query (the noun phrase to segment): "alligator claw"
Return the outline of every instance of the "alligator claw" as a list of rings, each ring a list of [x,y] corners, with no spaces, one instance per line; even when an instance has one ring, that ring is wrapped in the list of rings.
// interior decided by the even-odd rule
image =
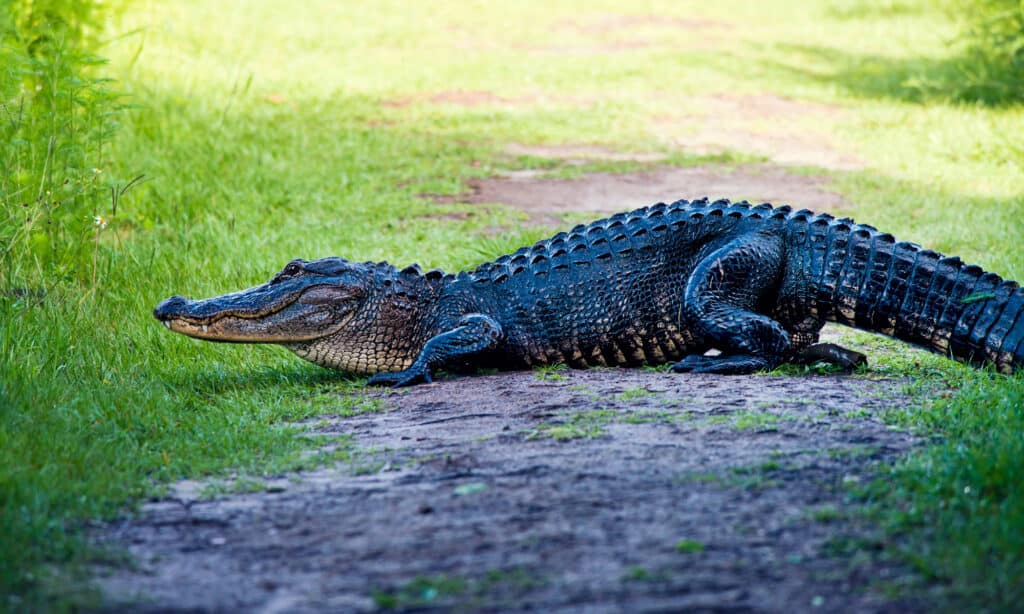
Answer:
[[[386,372],[378,373],[368,379],[366,383],[367,386],[389,386],[393,388],[397,388],[414,385],[420,383],[431,383],[432,379],[430,374],[426,369],[418,370],[408,369],[408,370],[396,372]]]
[[[753,373],[770,367],[767,360],[750,355],[709,356],[694,354],[686,357],[672,365],[672,371],[679,373],[689,372],[695,373],[736,375]]]
[[[864,354],[830,343],[817,343],[806,348],[794,356],[792,361],[797,364],[811,365],[821,361],[840,368],[846,371],[850,371],[867,364],[867,358]]]

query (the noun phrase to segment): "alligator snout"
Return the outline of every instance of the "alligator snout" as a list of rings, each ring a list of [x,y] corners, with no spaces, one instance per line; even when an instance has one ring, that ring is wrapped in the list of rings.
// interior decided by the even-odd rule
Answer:
[[[175,295],[161,302],[154,310],[153,314],[157,319],[166,320],[170,318],[181,314],[184,309],[189,305],[190,301],[184,297]]]

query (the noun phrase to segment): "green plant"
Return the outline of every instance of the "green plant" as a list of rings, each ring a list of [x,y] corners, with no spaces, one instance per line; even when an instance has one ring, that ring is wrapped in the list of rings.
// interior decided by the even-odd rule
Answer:
[[[681,553],[690,554],[703,552],[705,549],[705,545],[701,542],[690,539],[682,539],[676,543],[676,550]]]
[[[429,606],[440,600],[461,595],[467,591],[467,583],[463,578],[439,575],[431,577],[417,577],[402,586],[392,590],[378,590],[373,592],[372,596],[378,608],[385,609],[404,609]]]
[[[1019,0],[958,0],[952,3],[952,9],[963,25],[961,40],[967,50],[964,56],[958,63],[959,82],[955,89],[955,96],[962,100],[983,102],[991,104],[1017,103],[1024,102],[1024,3]]]
[[[642,386],[636,386],[634,387],[628,388],[618,395],[617,395],[616,399],[622,402],[627,402],[643,398],[654,396],[655,393]]]
[[[568,368],[565,364],[558,363],[548,365],[538,366],[534,368],[535,379],[543,381],[563,381],[567,379],[566,373]]]
[[[122,180],[105,171],[123,103],[109,80],[95,75],[95,68],[105,63],[88,50],[101,24],[100,3],[86,0],[38,2],[19,0],[0,8],[0,289],[18,284],[42,285],[63,277],[90,279],[95,287],[99,267],[109,268],[119,236],[129,229],[130,219],[117,206],[142,177]]]

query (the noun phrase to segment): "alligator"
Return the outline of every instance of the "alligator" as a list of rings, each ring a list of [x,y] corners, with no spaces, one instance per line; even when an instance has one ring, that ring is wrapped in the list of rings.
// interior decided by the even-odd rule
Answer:
[[[321,366],[370,377],[368,385],[404,386],[430,381],[437,371],[459,372],[474,368],[518,369],[562,363],[576,368],[670,364],[674,372],[745,374],[772,369],[785,362],[827,362],[849,370],[865,363],[863,354],[818,340],[823,324],[832,322],[879,333],[979,366],[989,365],[1007,375],[1024,365],[1024,290],[997,275],[848,219],[806,210],[705,199],[649,206],[578,226],[468,271],[452,274],[413,265],[400,270],[386,262],[352,262],[339,257],[292,261],[268,282],[246,290],[202,300],[169,297],[156,308],[153,315],[172,331],[211,341],[278,344]]]

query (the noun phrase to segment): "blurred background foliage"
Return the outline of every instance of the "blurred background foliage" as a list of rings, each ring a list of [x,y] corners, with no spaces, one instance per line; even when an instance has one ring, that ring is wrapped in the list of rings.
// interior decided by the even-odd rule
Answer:
[[[130,0],[7,0],[0,4],[0,247],[0,285],[43,284],[65,278],[94,282],[104,253],[133,221],[117,211],[117,201],[127,188],[137,184],[139,178],[109,176],[110,145],[126,103],[113,83],[102,76],[101,48],[106,27],[121,14]],[[951,43],[955,55],[938,70],[912,66],[904,74],[908,88],[929,98],[969,104],[1006,105],[1024,101],[1024,0],[950,0],[949,10],[962,25],[960,37]]]
[[[956,64],[958,78],[954,80],[950,93],[955,100],[988,104],[1009,104],[1024,101],[1024,0],[956,0],[951,9],[954,15],[961,22],[962,32],[958,43],[964,47],[964,53]]]

